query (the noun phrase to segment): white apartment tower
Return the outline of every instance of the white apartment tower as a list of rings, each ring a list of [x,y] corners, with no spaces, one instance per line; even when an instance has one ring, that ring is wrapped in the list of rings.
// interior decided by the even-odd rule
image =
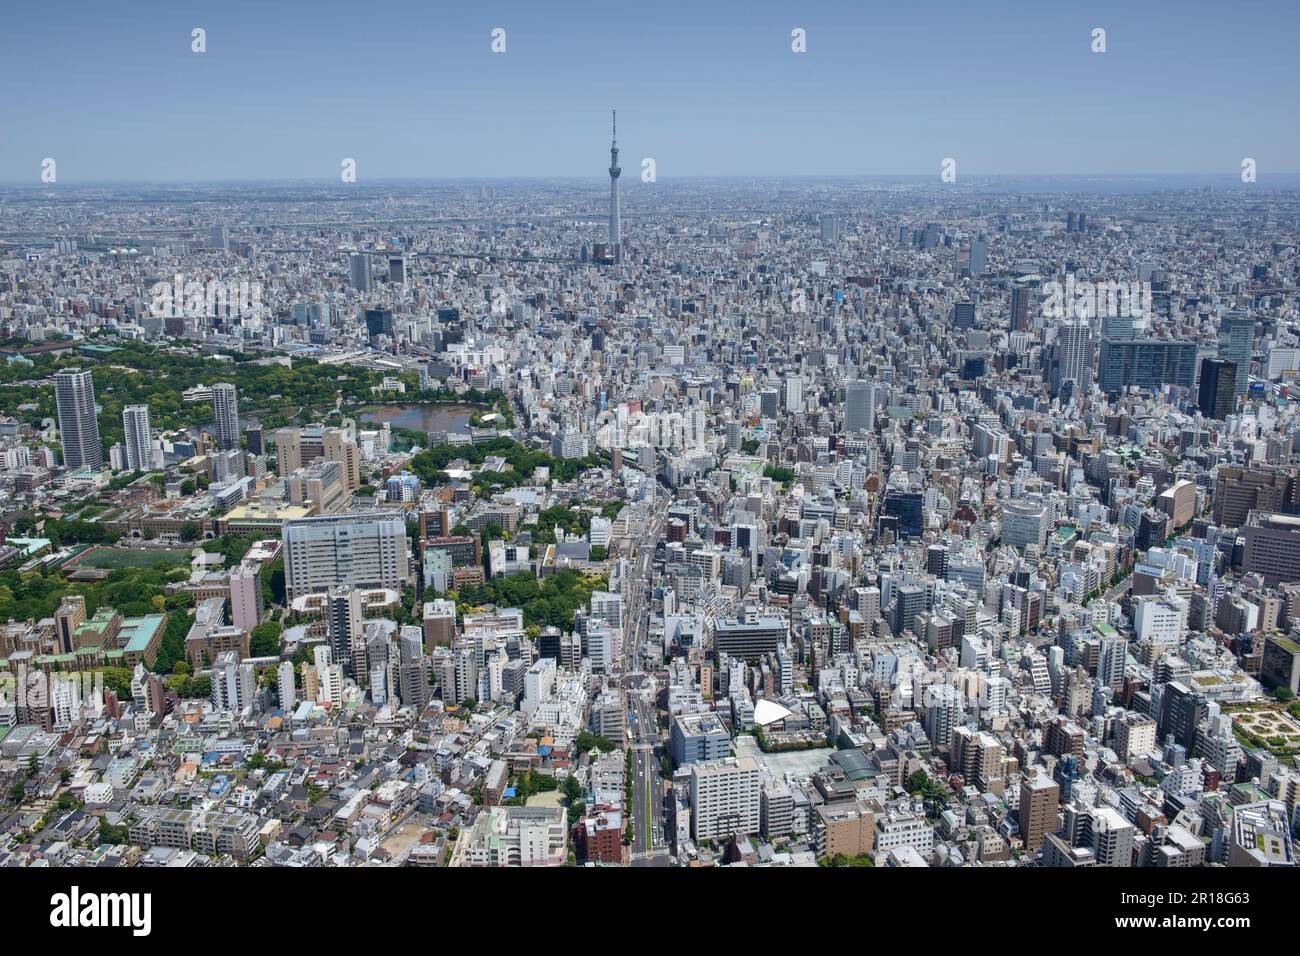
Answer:
[[[127,470],[134,471],[146,470],[153,466],[152,437],[149,406],[144,404],[126,405],[123,411],[125,462]]]
[[[98,472],[103,467],[103,452],[97,423],[92,372],[74,368],[61,370],[54,375],[55,395],[64,465],[71,469],[87,468]]]

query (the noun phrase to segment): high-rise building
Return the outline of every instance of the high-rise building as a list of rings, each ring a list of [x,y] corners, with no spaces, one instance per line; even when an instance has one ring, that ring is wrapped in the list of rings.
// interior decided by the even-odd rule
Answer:
[[[1051,387],[1054,395],[1059,394],[1065,382],[1073,381],[1080,390],[1085,392],[1091,387],[1093,370],[1091,329],[1087,323],[1075,320],[1068,320],[1060,323],[1057,328],[1057,337],[1052,350]]]
[[[261,621],[264,608],[260,566],[255,563],[242,564],[231,572],[229,582],[231,617],[234,626],[251,633]]]
[[[421,630],[417,627],[404,626],[399,640],[398,667],[398,693],[403,705],[422,709],[432,697],[430,658],[425,654]]]
[[[365,308],[363,314],[368,336],[372,339],[381,335],[393,336],[396,329],[394,317],[392,310],[384,307]]]
[[[295,679],[296,667],[292,660],[283,660],[277,667],[278,696],[281,711],[286,715],[291,713],[297,701]]]
[[[1205,358],[1201,361],[1198,405],[1203,416],[1212,419],[1222,420],[1235,411],[1237,368],[1236,363],[1226,359]]]
[[[395,515],[382,511],[312,517],[285,521],[282,533],[285,557],[286,589],[289,600],[308,594],[325,592],[330,588],[345,584],[361,588],[388,588],[402,591],[412,581],[405,522],[400,512]]]
[[[1245,545],[1242,567],[1245,572],[1262,574],[1267,585],[1300,580],[1300,516],[1251,512],[1244,529]]]
[[[1059,785],[1046,776],[1036,775],[1022,780],[1020,792],[1018,816],[1020,836],[1025,850],[1031,853],[1037,851],[1042,845],[1047,835],[1056,831],[1058,827],[1057,814],[1060,790]]]
[[[946,684],[937,684],[925,690],[923,705],[923,725],[926,735],[937,752],[947,754],[952,744],[952,737],[962,717],[962,702],[960,692],[953,686]]]
[[[355,253],[350,256],[350,277],[353,288],[364,293],[369,293],[373,291],[373,283],[370,256],[363,253]]]
[[[524,676],[524,695],[520,709],[531,716],[541,704],[552,696],[556,684],[557,668],[554,658],[540,658],[529,667]]]
[[[691,763],[690,793],[692,816],[692,837],[696,840],[724,840],[734,835],[742,836],[759,832],[761,822],[760,799],[760,774],[757,762],[751,757],[729,757],[717,761]]]
[[[875,416],[876,388],[874,382],[862,381],[854,381],[846,384],[844,406],[844,429],[847,434],[858,432],[874,432]]]
[[[1234,397],[1244,396],[1247,390],[1254,331],[1254,318],[1242,312],[1228,312],[1221,320],[1218,349],[1220,357],[1235,364]]]
[[[1244,525],[1251,511],[1294,514],[1300,511],[1300,476],[1288,471],[1268,468],[1247,469],[1235,467],[1220,467],[1216,475],[1213,516],[1215,524],[1228,528],[1238,528]]]
[[[211,701],[217,711],[241,712],[251,708],[256,691],[255,675],[252,666],[242,661],[236,651],[228,650],[220,653],[213,665],[211,676]]]
[[[131,471],[145,470],[153,466],[152,438],[149,407],[143,404],[125,406],[123,411],[124,443],[126,468]]]
[[[304,460],[301,431],[296,428],[281,428],[276,431],[274,435],[277,458],[276,472],[282,478],[286,478],[303,466]]]
[[[1198,344],[1190,340],[1144,338],[1116,339],[1103,337],[1100,349],[1098,380],[1099,387],[1108,394],[1116,394],[1131,386],[1156,390],[1167,384],[1191,388],[1195,381]]]
[[[674,767],[681,767],[700,762],[708,762],[723,759],[730,754],[730,735],[719,717],[711,712],[695,714],[683,714],[673,718],[671,728],[671,753]]]
[[[435,647],[442,645],[449,646],[456,636],[456,603],[442,598],[425,604],[423,609],[422,624],[426,650],[431,654]]]
[[[1009,326],[1011,331],[1028,331],[1040,298],[1040,290],[1037,284],[1022,279],[1015,282],[1011,287],[1010,317]]]
[[[70,654],[79,647],[74,636],[77,629],[87,619],[85,598],[81,595],[70,594],[64,597],[55,614],[56,634],[63,653]]]
[[[359,590],[348,585],[329,588],[327,595],[327,612],[328,632],[333,662],[342,665],[355,680],[366,671],[364,660],[358,660],[365,656],[361,594]]]
[[[1092,827],[1093,848],[1097,866],[1131,867],[1136,831],[1134,826],[1112,807],[1106,806],[1094,811]]]
[[[103,465],[103,450],[98,429],[92,372],[75,368],[61,370],[54,375],[55,395],[64,465],[71,469],[88,469],[99,472]]]
[[[1108,636],[1101,638],[1096,670],[1096,677],[1099,684],[1117,691],[1123,687],[1128,650],[1128,642],[1123,636]]]
[[[348,493],[355,492],[360,486],[360,471],[361,453],[356,443],[346,429],[331,428],[323,430],[322,437],[323,456],[327,460],[339,463],[344,487]]]
[[[1158,729],[1162,739],[1172,737],[1174,741],[1189,751],[1195,746],[1200,723],[1209,715],[1208,704],[1204,696],[1196,692],[1180,681],[1170,681],[1165,685],[1161,698],[1161,709]]]
[[[961,727],[954,731],[951,757],[953,766],[959,768],[965,780],[972,783],[983,791],[1001,792],[1004,785],[1003,773],[1004,755],[1002,746],[997,737],[987,732],[974,730],[969,727]]]
[[[924,534],[925,525],[924,496],[921,492],[890,490],[885,495],[882,507],[883,514],[897,519],[897,537],[902,538],[919,538]]]
[[[971,276],[979,276],[985,271],[987,260],[987,239],[983,236],[971,240],[968,261],[968,268]]]
[[[240,448],[240,433],[239,428],[237,390],[235,385],[230,383],[215,383],[212,388],[212,402],[214,414],[214,427],[218,449],[222,451],[234,450]]]

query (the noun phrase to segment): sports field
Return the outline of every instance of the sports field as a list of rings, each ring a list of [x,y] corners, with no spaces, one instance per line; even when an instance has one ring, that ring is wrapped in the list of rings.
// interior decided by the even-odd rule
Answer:
[[[190,549],[124,549],[101,547],[92,547],[73,559],[70,566],[111,570],[121,568],[143,568],[152,567],[160,561],[173,566],[188,564],[191,556]]]

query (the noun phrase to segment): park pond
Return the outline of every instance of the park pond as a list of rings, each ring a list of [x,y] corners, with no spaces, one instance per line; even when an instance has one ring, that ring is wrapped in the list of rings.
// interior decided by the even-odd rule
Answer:
[[[471,416],[479,409],[474,406],[451,404],[424,403],[380,406],[367,408],[360,416],[360,421],[373,425],[379,425],[387,421],[391,427],[426,433],[433,432],[464,433],[469,432]]]

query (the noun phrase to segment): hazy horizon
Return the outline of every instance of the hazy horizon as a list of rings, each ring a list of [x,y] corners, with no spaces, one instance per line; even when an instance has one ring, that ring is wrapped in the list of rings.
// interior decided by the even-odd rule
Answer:
[[[1256,160],[1260,186],[1300,158],[1300,130],[1292,121],[1296,88],[1291,45],[1300,23],[1297,5],[1272,0],[1243,11],[1197,0],[1171,8],[1139,8],[1110,0],[1076,8],[1056,5],[938,2],[911,9],[849,7],[827,3],[726,2],[701,6],[668,0],[649,9],[573,1],[556,10],[521,1],[439,7],[399,1],[371,11],[347,2],[266,5],[237,0],[217,8],[149,0],[125,10],[74,0],[8,9],[0,49],[24,88],[8,105],[9,123],[0,151],[0,183],[39,184],[42,160],[55,159],[59,184],[337,181],[342,159],[356,159],[358,181],[602,178],[608,161],[610,108],[618,108],[624,183],[636,182],[645,158],[655,159],[657,178],[938,177],[943,159],[956,159],[957,181],[984,176],[1237,175],[1244,157]],[[191,50],[191,30],[206,30],[206,53]],[[1106,30],[1106,53],[1091,50],[1093,28]],[[806,30],[806,53],[791,51],[793,29]],[[492,30],[505,29],[506,52],[492,53]]]

